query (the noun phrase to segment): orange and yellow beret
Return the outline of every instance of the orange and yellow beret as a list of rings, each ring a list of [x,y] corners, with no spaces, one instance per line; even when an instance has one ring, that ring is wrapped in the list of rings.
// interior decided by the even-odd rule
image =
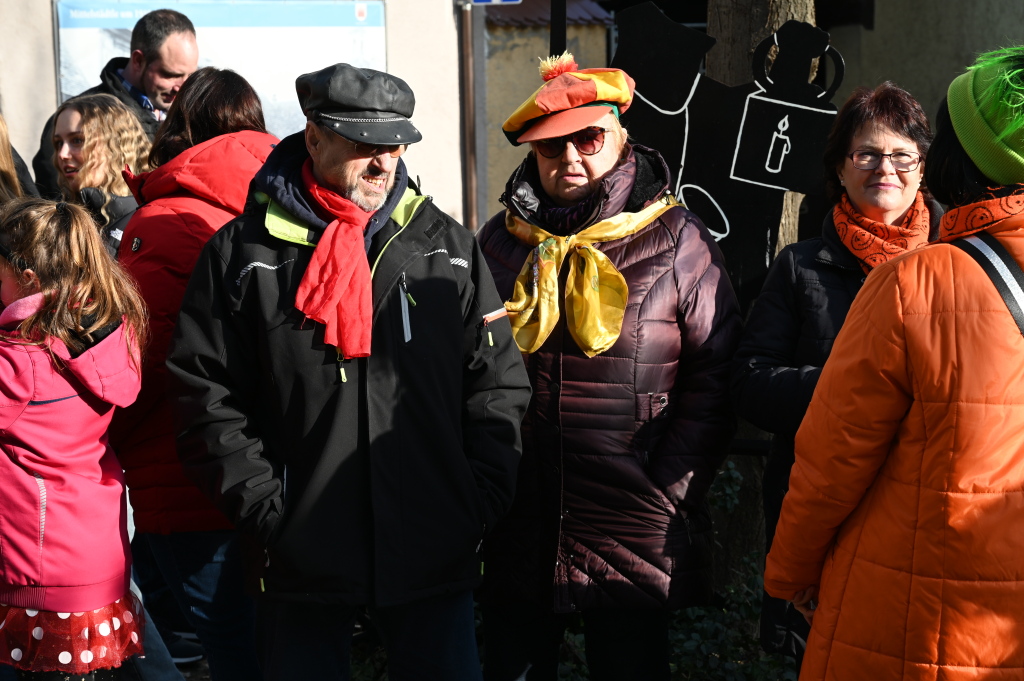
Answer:
[[[616,116],[627,110],[632,101],[636,83],[622,70],[609,68],[579,69],[571,54],[567,52],[560,56],[542,60],[540,68],[541,75],[545,81],[502,125],[502,130],[511,143],[516,146],[526,142],[563,136],[593,125],[608,113],[610,107]]]

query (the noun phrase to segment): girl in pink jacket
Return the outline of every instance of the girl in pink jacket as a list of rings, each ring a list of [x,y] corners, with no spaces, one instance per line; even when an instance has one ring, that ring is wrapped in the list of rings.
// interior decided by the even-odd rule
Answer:
[[[3,205],[0,215],[0,481],[0,661],[14,666],[22,679],[67,678],[105,680],[130,655],[142,652],[141,605],[129,590],[130,553],[126,528],[126,499],[122,472],[106,437],[114,407],[131,405],[139,390],[139,348],[146,334],[145,308],[133,284],[108,255],[88,213],[79,206],[36,199],[18,199]]]

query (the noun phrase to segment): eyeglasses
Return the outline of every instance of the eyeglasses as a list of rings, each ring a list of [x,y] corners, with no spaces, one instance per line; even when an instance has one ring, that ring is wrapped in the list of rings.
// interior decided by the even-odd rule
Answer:
[[[603,149],[605,134],[611,130],[595,127],[589,127],[561,137],[538,140],[533,143],[537,151],[546,158],[557,158],[563,154],[567,143],[571,143],[581,155],[595,155]]]
[[[905,172],[916,170],[922,161],[921,153],[902,151],[885,154],[873,151],[859,150],[847,155],[853,162],[854,167],[864,170],[874,170],[880,165],[883,158],[889,157],[895,170]]]
[[[356,153],[359,157],[375,157],[387,155],[393,158],[399,158],[406,150],[408,145],[402,144],[393,145],[379,144],[372,144],[355,142],[342,137],[355,147]]]

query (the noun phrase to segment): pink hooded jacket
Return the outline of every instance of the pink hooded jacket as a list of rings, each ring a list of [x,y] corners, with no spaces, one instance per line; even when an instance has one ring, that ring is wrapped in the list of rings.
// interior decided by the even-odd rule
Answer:
[[[9,334],[0,335],[0,492],[0,602],[24,608],[61,612],[85,611],[105,606],[127,593],[131,559],[126,526],[126,500],[123,473],[107,440],[107,431],[115,406],[125,407],[135,401],[140,385],[137,350],[130,350],[124,325],[120,325],[110,334],[75,358],[61,341],[52,338],[50,348],[61,365],[60,369],[44,346],[23,344]],[[0,313],[0,329],[9,332],[42,306],[44,294],[36,294],[14,302]]]

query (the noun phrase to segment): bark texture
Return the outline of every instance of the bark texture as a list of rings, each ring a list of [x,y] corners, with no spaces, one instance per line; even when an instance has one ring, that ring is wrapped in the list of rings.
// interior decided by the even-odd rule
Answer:
[[[756,46],[786,21],[793,19],[815,24],[814,0],[708,0],[708,34],[717,39],[717,43],[707,55],[706,75],[729,86],[736,86],[752,80],[751,60]],[[760,456],[734,456],[729,459],[744,478],[739,493],[739,505],[732,512],[714,511],[717,545],[715,577],[717,589],[742,581],[745,574],[743,563],[745,557],[756,551],[762,562],[764,557],[764,517],[761,502],[761,480],[765,463]],[[787,191],[780,226],[777,250],[797,240],[800,205],[804,195]],[[747,439],[767,439],[769,435],[742,421],[737,437]]]

